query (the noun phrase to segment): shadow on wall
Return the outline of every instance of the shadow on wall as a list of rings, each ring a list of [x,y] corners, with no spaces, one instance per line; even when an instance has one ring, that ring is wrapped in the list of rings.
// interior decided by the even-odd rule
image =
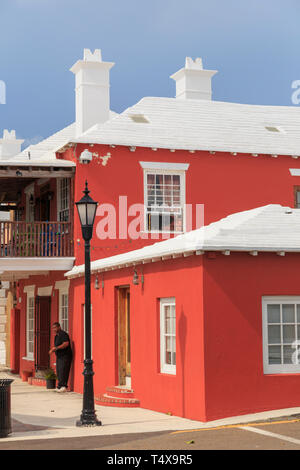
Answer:
[[[70,391],[74,391],[74,367],[76,351],[75,345],[74,341],[71,340],[71,346],[73,354],[72,362],[69,377],[69,389]]]
[[[185,314],[184,313],[182,305],[181,308],[181,312],[178,324],[178,330],[179,328],[178,336],[179,340],[180,350],[182,369],[182,415],[184,418],[185,414],[185,363],[186,347],[187,325],[187,319]]]

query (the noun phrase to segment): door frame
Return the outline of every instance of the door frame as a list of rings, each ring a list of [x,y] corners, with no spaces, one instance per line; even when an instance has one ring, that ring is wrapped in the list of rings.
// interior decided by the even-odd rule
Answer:
[[[117,364],[117,372],[119,385],[126,385],[126,378],[131,377],[131,343],[130,339],[131,335],[130,326],[130,285],[120,286],[117,289],[117,343],[118,347]]]
[[[35,311],[34,330],[35,334],[34,351],[34,366],[36,371],[38,370],[45,369],[49,368],[50,362],[50,358],[48,354],[47,360],[47,364],[43,365],[39,364],[40,360],[39,353],[41,352],[40,348],[41,344],[41,327],[40,329],[41,322],[41,318],[40,305],[41,299],[48,301],[48,329],[43,330],[43,341],[44,339],[44,332],[46,333],[45,337],[47,341],[47,346],[48,352],[50,348],[51,334],[51,295],[49,296],[37,295],[35,298]]]

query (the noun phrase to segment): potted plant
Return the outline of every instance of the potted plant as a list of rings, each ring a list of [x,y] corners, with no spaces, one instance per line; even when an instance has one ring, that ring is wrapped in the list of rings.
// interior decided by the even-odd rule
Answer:
[[[49,389],[55,389],[56,387],[56,383],[57,377],[53,369],[51,368],[49,368],[49,369],[45,371],[45,375],[44,375],[46,382],[46,388]]]

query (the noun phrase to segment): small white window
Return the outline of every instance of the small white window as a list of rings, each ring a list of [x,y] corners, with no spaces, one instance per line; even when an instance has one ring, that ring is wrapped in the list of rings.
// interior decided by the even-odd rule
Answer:
[[[68,334],[69,330],[69,320],[68,309],[69,297],[67,293],[60,292],[60,301],[59,322],[61,326],[62,330],[66,331]]]
[[[185,194],[185,176],[184,172],[174,172],[155,170],[145,170],[145,182],[144,193],[146,216],[145,227],[147,232],[164,232],[179,233],[184,231],[184,216]]]
[[[263,297],[262,301],[263,315],[263,348],[264,374],[279,373],[300,373],[300,303],[300,297]]]
[[[33,361],[34,355],[34,330],[35,304],[35,300],[34,296],[29,296],[28,294],[27,299],[27,308],[26,329],[26,355],[27,359],[32,359]]]
[[[161,372],[163,373],[176,374],[176,317],[175,298],[161,298],[160,301],[160,354]]]
[[[70,179],[68,178],[62,178],[58,180],[58,221],[63,222],[67,222],[70,220],[70,216],[69,212],[70,208]]]

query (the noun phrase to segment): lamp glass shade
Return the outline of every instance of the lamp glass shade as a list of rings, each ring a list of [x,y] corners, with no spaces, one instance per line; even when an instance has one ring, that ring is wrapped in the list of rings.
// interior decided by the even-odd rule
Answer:
[[[87,182],[86,184],[86,188],[84,192],[84,195],[80,201],[76,203],[77,208],[80,221],[82,227],[91,227],[93,226],[97,208],[97,202],[96,202],[88,195],[89,191],[87,187]]]

